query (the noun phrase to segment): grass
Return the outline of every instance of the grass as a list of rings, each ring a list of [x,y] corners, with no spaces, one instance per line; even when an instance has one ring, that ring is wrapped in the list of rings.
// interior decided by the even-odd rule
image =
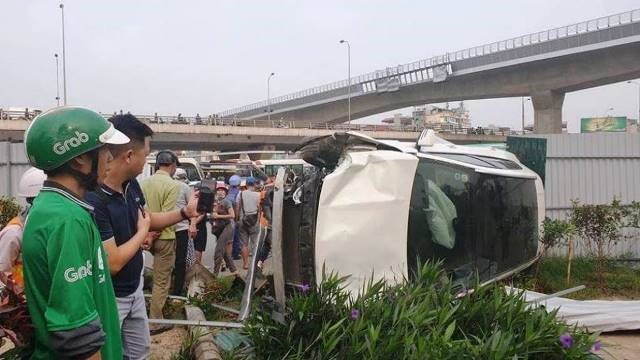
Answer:
[[[223,305],[232,308],[239,309],[244,285],[241,281],[234,277],[217,278],[208,284],[207,284],[202,293],[197,296],[189,298],[189,303],[198,307],[202,310],[207,320],[212,321],[232,321],[236,320],[236,315],[219,309],[212,306],[214,304]]]
[[[567,263],[565,258],[555,257],[547,257],[542,260],[538,276],[535,276],[535,266],[532,267],[528,273],[520,275],[513,279],[515,286],[548,294],[579,285],[586,285],[586,289],[565,296],[576,300],[597,299],[616,299],[635,300],[640,299],[640,269],[635,269],[615,261],[610,261],[606,264],[604,276],[605,281],[603,289],[599,287],[594,260],[586,258],[577,258],[572,261],[571,276],[570,283],[566,282]]]

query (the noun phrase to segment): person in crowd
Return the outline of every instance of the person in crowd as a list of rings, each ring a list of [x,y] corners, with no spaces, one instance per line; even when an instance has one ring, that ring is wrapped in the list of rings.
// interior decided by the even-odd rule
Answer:
[[[214,253],[214,275],[218,275],[222,266],[223,260],[230,272],[234,273],[237,271],[233,260],[230,255],[230,249],[232,245],[234,228],[235,226],[234,222],[235,214],[231,201],[227,198],[228,190],[224,184],[217,184],[214,207],[214,211],[211,215],[212,228],[212,232],[216,237],[216,245]]]
[[[239,194],[242,180],[241,180],[240,176],[233,174],[229,179],[229,186],[227,198],[232,204],[235,207],[238,194]],[[232,251],[230,255],[235,260],[240,259],[240,252],[241,248],[239,234],[239,228],[236,226],[234,229]]]
[[[186,219],[176,224],[175,236],[176,242],[175,246],[176,256],[173,275],[174,279],[173,294],[180,296],[184,295],[185,280],[185,276],[187,269],[187,255],[188,249],[197,230],[195,224],[198,220],[199,216],[192,219]],[[192,190],[188,184],[187,172],[181,168],[177,168],[173,178],[180,184],[180,193],[177,200],[176,207],[179,209],[186,207],[192,194]]]
[[[267,178],[267,182],[260,193],[260,225],[264,231],[265,240],[262,247],[258,253],[258,260],[257,265],[259,269],[263,268],[264,261],[267,259],[271,249],[272,218],[274,184],[271,178]]]
[[[178,157],[172,151],[162,150],[156,156],[155,173],[150,177],[141,181],[141,187],[149,209],[153,212],[164,212],[179,211],[183,221],[189,218],[184,208],[175,211],[181,186],[172,178],[179,164]],[[154,274],[149,316],[154,319],[163,319],[163,314],[162,310],[168,296],[171,284],[171,277],[175,263],[176,252],[175,247],[175,226],[167,226],[153,243],[150,250],[154,257],[153,268]],[[162,332],[172,327],[168,325],[154,325],[149,327],[152,334]]]
[[[249,248],[254,245],[258,230],[258,216],[260,200],[260,193],[255,191],[256,179],[252,177],[248,177],[246,180],[246,190],[239,193],[235,211],[239,214],[238,219],[238,223],[241,247],[241,256],[244,269],[248,269]]]
[[[141,277],[143,269],[143,260],[142,249],[150,247],[151,230],[160,230],[181,220],[182,216],[179,211],[164,213],[151,213],[145,210],[146,201],[136,177],[141,174],[146,163],[146,159],[150,151],[150,142],[153,132],[148,126],[131,114],[113,116],[109,120],[115,128],[130,138],[130,143],[118,145],[108,145],[113,157],[109,172],[96,190],[87,194],[86,199],[94,208],[94,214],[108,259],[118,310],[122,335],[124,358],[136,359],[145,358],[149,356],[150,342],[149,329]],[[195,198],[191,206],[191,211],[195,212]]]
[[[0,231],[0,271],[12,276],[13,280],[22,287],[24,287],[22,261],[21,257],[22,239],[24,224],[28,211],[35,198],[39,193],[47,177],[42,170],[31,167],[22,176],[18,185],[18,196],[24,198],[27,204],[24,210],[8,222]]]
[[[35,333],[33,359],[89,358],[121,359],[123,355],[119,320],[113,286],[109,274],[108,258],[103,250],[99,232],[92,216],[93,207],[84,200],[86,192],[95,188],[99,177],[105,178],[112,156],[106,144],[126,144],[130,139],[97,113],[86,108],[65,106],[52,109],[34,119],[25,134],[26,153],[32,166],[45,171],[47,179],[29,212],[23,235],[23,260],[26,298]]]

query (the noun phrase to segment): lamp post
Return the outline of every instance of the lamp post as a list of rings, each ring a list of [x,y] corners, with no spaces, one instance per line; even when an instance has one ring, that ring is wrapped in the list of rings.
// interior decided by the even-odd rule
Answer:
[[[525,97],[521,97],[521,113],[522,131],[522,135],[525,135],[525,126],[524,109]],[[529,98],[527,98],[527,100],[532,100]]]
[[[65,25],[64,18],[64,5],[61,3],[59,6],[61,10],[62,37],[62,49],[63,77],[63,103],[66,107],[67,103],[67,96],[66,73],[66,55],[65,36],[64,23]]]
[[[610,117],[610,111],[612,111],[615,109],[612,107],[608,107],[605,112],[604,117]]]
[[[638,87],[638,116],[636,124],[640,129],[640,83],[639,83],[635,81],[627,81],[627,83],[635,85]]]
[[[54,54],[56,65],[56,97],[57,105],[59,108],[60,104],[60,97],[59,78],[59,63],[58,54],[56,53]]]
[[[350,45],[349,41],[345,40],[340,40],[341,44],[345,43],[347,44],[348,54],[348,120],[349,128],[351,125],[351,80],[350,69],[351,65],[350,56]]]
[[[267,98],[268,104],[267,109],[268,117],[268,121],[270,121],[271,109],[270,89],[270,79],[276,74],[273,72],[272,71],[268,77],[267,84]]]

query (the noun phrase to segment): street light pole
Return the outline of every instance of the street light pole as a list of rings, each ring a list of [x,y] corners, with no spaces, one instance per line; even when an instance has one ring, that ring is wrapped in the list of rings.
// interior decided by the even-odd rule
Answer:
[[[640,83],[633,81],[627,81],[627,83],[635,85],[638,87],[638,116],[636,124],[640,129]]]
[[[525,135],[525,127],[524,110],[524,97],[521,97],[521,113],[522,131],[522,135]]]
[[[65,31],[64,27],[65,23],[64,18],[64,5],[61,3],[59,6],[61,10],[61,15],[62,15],[61,19],[62,27],[62,54],[63,60],[62,58],[63,66],[63,94],[64,98],[63,103],[66,107],[67,103],[67,95],[66,72],[66,56],[65,35]]]
[[[522,135],[525,135],[525,123],[524,110],[525,97],[521,97],[521,113],[522,131]],[[530,100],[530,98],[527,98],[527,100]]]
[[[56,63],[56,95],[57,105],[59,108],[60,104],[60,97],[59,78],[59,62],[58,55],[56,52],[54,55]]]
[[[345,43],[347,44],[348,54],[348,119],[349,129],[351,125],[351,80],[350,69],[351,65],[350,54],[350,45],[349,41],[345,40],[340,40],[340,44]]]
[[[268,104],[267,108],[268,116],[268,121],[270,121],[271,109],[270,89],[270,79],[276,74],[273,72],[272,71],[268,77],[267,84],[267,98]]]

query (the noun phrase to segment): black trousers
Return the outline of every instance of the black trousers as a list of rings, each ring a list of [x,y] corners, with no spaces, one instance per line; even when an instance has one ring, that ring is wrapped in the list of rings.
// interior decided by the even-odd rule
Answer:
[[[175,265],[173,273],[174,277],[174,281],[172,293],[174,295],[180,296],[184,294],[185,281],[186,265],[186,260],[188,244],[189,239],[188,236],[188,230],[184,230],[180,231],[176,231],[176,250]]]

